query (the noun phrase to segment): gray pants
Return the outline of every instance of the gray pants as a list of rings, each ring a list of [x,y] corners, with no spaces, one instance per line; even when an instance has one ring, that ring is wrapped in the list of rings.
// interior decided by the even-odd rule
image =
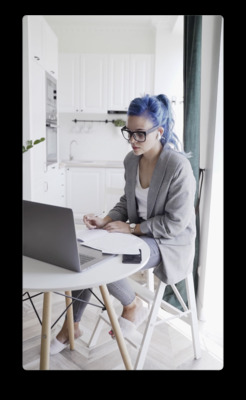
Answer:
[[[109,292],[112,295],[121,302],[124,307],[132,303],[135,298],[135,294],[127,278],[111,283],[107,285]],[[73,291],[72,294],[73,297],[77,297],[85,302],[75,301],[73,305],[74,322],[80,321],[88,301],[90,301],[91,293],[88,289],[84,289],[81,294],[81,290]],[[150,251],[150,257],[148,262],[142,270],[150,269],[157,266],[161,261],[161,257],[160,253],[159,248],[154,238],[149,237],[145,236],[141,236],[141,239],[145,241],[149,245]]]

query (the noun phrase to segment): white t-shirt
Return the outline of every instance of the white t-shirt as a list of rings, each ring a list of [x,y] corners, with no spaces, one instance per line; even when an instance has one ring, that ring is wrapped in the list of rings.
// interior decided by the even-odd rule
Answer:
[[[135,195],[137,200],[138,206],[138,211],[139,217],[145,220],[147,220],[147,200],[149,188],[142,188],[139,178],[139,165],[138,167],[136,179]]]

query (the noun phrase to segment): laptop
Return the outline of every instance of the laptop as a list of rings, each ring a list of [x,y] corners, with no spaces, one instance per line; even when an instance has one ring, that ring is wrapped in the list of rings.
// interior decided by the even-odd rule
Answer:
[[[107,260],[115,255],[104,254],[99,250],[94,249],[82,246],[77,242],[73,213],[72,209],[63,207],[23,200],[23,255],[73,271],[77,272],[81,272],[93,267],[102,262]]]

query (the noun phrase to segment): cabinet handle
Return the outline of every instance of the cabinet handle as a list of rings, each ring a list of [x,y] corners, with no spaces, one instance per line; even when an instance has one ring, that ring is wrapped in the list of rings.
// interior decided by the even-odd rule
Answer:
[[[50,73],[55,74],[55,72],[54,71],[50,71]]]
[[[34,58],[38,61],[41,59],[37,56],[34,56]]]

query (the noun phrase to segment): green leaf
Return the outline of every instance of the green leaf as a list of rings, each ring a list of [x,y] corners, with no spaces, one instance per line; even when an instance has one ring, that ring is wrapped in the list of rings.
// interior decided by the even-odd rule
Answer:
[[[35,145],[39,144],[41,142],[45,141],[45,138],[43,137],[39,139],[36,139],[34,142],[31,140],[26,141],[26,145],[28,146],[24,147],[26,146],[22,146],[22,153],[23,153],[29,150],[30,149]]]

